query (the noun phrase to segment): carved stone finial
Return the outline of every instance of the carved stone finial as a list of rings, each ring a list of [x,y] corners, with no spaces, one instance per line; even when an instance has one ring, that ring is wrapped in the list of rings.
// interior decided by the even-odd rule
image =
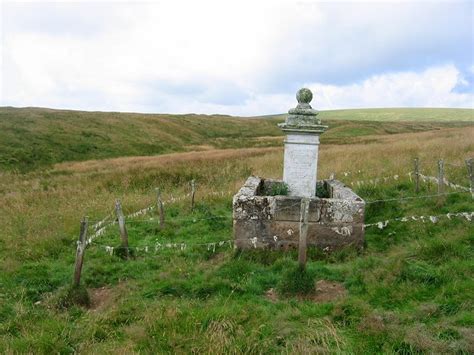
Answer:
[[[321,122],[317,115],[318,115],[318,111],[312,108],[310,104],[313,97],[312,92],[307,88],[301,88],[296,94],[296,98],[298,102],[297,106],[288,111],[289,114],[286,119],[285,123],[278,125],[285,130],[304,130],[308,132],[312,131],[317,132],[322,132],[328,127],[324,126],[321,126]]]
[[[296,94],[296,97],[299,104],[309,104],[311,101],[313,97],[313,95],[311,91],[309,89],[305,88],[301,88]]]

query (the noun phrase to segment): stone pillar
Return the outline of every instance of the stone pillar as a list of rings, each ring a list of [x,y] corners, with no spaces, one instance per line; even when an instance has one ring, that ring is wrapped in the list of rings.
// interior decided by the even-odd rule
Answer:
[[[310,197],[314,197],[316,192],[317,171],[317,167],[319,144],[319,136],[329,127],[321,125],[321,121],[317,118],[318,112],[311,107],[312,94],[309,89],[303,88],[297,92],[296,96],[298,103],[297,107],[289,110],[289,114],[285,122],[279,125],[286,134],[285,144],[284,163],[283,181],[289,186],[289,196]]]

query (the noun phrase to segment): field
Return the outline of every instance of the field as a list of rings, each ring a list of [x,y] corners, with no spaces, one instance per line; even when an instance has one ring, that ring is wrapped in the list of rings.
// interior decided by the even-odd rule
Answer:
[[[330,120],[356,121],[360,123],[362,121],[394,122],[457,122],[461,121],[466,122],[474,122],[474,111],[471,109],[434,108],[374,108],[370,109],[356,109],[334,110],[320,111],[320,118],[325,121]],[[261,118],[284,119],[284,115],[270,115],[258,117]]]
[[[224,242],[232,238],[231,197],[250,174],[276,178],[282,176],[282,138],[275,124],[282,118],[241,119],[221,116],[179,116],[94,113],[2,108],[0,112],[2,171],[0,175],[0,271],[0,353],[63,353],[385,353],[474,353],[473,281],[474,259],[473,245],[474,225],[465,218],[440,218],[437,223],[425,222],[389,223],[385,228],[367,227],[365,250],[359,253],[348,250],[329,255],[311,249],[308,271],[316,280],[337,285],[341,291],[339,297],[329,294],[325,299],[280,295],[277,290],[286,271],[295,268],[296,252],[236,252]],[[471,110],[453,110],[447,115],[432,108],[428,116],[439,120],[394,122],[393,111],[370,110],[367,122],[353,115],[326,112],[330,128],[322,141],[318,175],[325,178],[331,173],[346,183],[365,181],[354,185],[356,192],[369,201],[390,198],[395,200],[368,205],[366,224],[403,216],[436,215],[474,210],[472,196],[448,188],[449,196],[401,201],[397,198],[417,195],[407,173],[413,169],[413,158],[420,158],[422,173],[436,177],[437,159],[446,161],[446,179],[469,187],[463,159],[474,156],[474,127]],[[93,224],[112,211],[116,197],[121,199],[126,215],[155,203],[154,187],[162,188],[164,200],[189,194],[189,180],[197,180],[196,210],[191,213],[188,198],[165,205],[166,227],[159,230],[155,212],[127,220],[134,257],[128,261],[108,253],[106,248],[119,246],[118,226],[112,226],[86,249],[83,281],[93,301],[91,307],[60,307],[60,299],[71,282],[80,220],[86,214]],[[436,194],[436,185],[423,182],[419,195]],[[144,249],[155,244],[186,244],[187,248]],[[376,184],[367,181],[396,175],[400,177]],[[415,110],[412,117],[420,117],[422,111]],[[409,115],[406,110],[396,117]],[[77,145],[96,148],[79,149]]]
[[[2,107],[0,113],[0,169],[24,172],[50,167],[56,163],[68,161],[79,161],[129,156],[155,155],[168,153],[214,149],[281,146],[282,134],[276,124],[284,120],[283,116],[270,116],[262,118],[247,119],[218,115],[164,115],[109,112],[89,112],[32,108],[14,108]],[[474,121],[473,110],[459,109],[375,109],[373,110],[353,110],[325,111],[320,114],[324,122],[330,126],[330,130],[322,138],[322,143],[352,143],[353,137],[433,130],[446,127],[465,126]],[[385,121],[382,126],[379,121]]]

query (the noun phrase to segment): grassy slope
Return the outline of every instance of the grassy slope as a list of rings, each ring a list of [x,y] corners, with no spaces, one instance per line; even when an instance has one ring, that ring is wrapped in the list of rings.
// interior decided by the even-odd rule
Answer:
[[[54,309],[54,300],[71,281],[78,222],[83,214],[96,221],[111,210],[115,198],[121,197],[126,214],[153,203],[153,187],[161,186],[166,198],[187,193],[189,180],[195,178],[198,183],[198,209],[191,215],[187,203],[166,206],[168,226],[160,232],[155,221],[129,223],[130,243],[134,246],[150,245],[157,241],[197,243],[231,239],[231,197],[205,197],[208,192],[219,190],[232,195],[250,173],[268,177],[280,177],[282,168],[282,152],[280,148],[219,150],[175,155],[60,164],[49,170],[32,172],[22,175],[6,172],[0,173],[0,225],[0,352],[66,353],[76,351],[85,353],[176,352],[314,353],[319,352],[396,353],[472,353],[474,349],[472,286],[474,224],[462,219],[442,220],[437,224],[423,223],[390,224],[386,229],[367,228],[367,248],[362,254],[344,253],[328,256],[312,251],[308,268],[317,278],[341,282],[349,292],[346,298],[320,303],[283,298],[273,302],[264,295],[267,290],[277,285],[284,271],[295,264],[295,253],[254,253],[236,254],[228,248],[218,248],[215,253],[203,246],[182,251],[163,251],[153,255],[138,252],[136,259],[126,262],[104,252],[103,245],[118,245],[118,236],[114,227],[87,250],[83,281],[97,302],[91,310],[75,307],[68,310]],[[334,172],[346,182],[399,174],[402,178],[379,186],[361,185],[356,191],[366,199],[414,195],[413,186],[406,175],[415,156],[420,157],[423,173],[435,175],[437,158],[446,158],[446,178],[467,186],[463,159],[474,155],[474,127],[438,129],[425,132],[379,135],[399,126],[392,124],[366,126],[351,122],[348,130],[337,133],[350,145],[321,145],[319,177]],[[373,222],[396,216],[474,210],[474,204],[468,195],[460,194],[438,201],[433,199],[377,204],[367,210],[367,222]],[[423,184],[421,193],[433,193],[436,187]],[[355,177],[343,175],[344,170],[363,171]],[[371,128],[369,137],[359,132]]]
[[[359,120],[382,121],[387,122],[410,121],[415,121],[419,122],[424,121],[429,121],[433,122],[442,121],[463,121],[474,122],[474,109],[468,109],[434,108],[385,108],[381,109],[367,109],[339,110],[325,111],[320,114],[323,119]]]
[[[56,110],[33,108],[0,108],[0,169],[28,171],[66,161],[77,161],[125,156],[152,155],[193,150],[201,150],[211,147],[220,148],[281,146],[281,132],[275,124],[283,120],[283,116],[271,118],[247,119],[216,115],[166,115]],[[416,109],[377,109],[375,110],[350,110],[321,112],[321,116],[330,129],[323,137],[323,143],[345,143],[352,142],[352,137],[389,133],[397,133],[438,129],[442,127],[469,124],[469,116],[472,122],[472,110]],[[398,122],[387,122],[382,126],[378,121],[391,119]],[[375,121],[353,121],[360,119],[367,119]]]
[[[279,131],[272,122],[261,120],[251,123],[226,116],[182,115],[152,115],[125,113],[111,113],[53,110],[32,108],[24,109],[2,108],[0,112],[0,166],[27,170],[60,162],[127,156],[160,154],[193,149],[198,145],[207,145],[222,146],[227,140],[245,143],[241,138],[278,135]]]
[[[369,109],[352,109],[332,110],[320,111],[320,116],[322,120],[344,120],[367,121],[397,122],[404,121],[429,122],[442,122],[457,121],[474,122],[474,109],[433,108],[371,108]],[[284,115],[270,115],[260,117],[283,119]]]

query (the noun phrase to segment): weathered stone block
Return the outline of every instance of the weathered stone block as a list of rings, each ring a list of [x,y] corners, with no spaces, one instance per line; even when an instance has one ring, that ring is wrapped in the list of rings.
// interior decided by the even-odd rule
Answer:
[[[244,185],[234,197],[233,202],[234,237],[236,246],[241,249],[256,248],[286,248],[298,245],[299,235],[301,197],[291,196],[262,196],[272,185],[282,181],[274,180],[266,180],[252,176],[247,179]],[[335,180],[326,180],[322,182],[329,197],[314,197],[310,199],[309,209],[308,244],[330,251],[351,245],[357,248],[362,248],[364,241],[364,222],[365,202],[350,189],[340,182]]]

